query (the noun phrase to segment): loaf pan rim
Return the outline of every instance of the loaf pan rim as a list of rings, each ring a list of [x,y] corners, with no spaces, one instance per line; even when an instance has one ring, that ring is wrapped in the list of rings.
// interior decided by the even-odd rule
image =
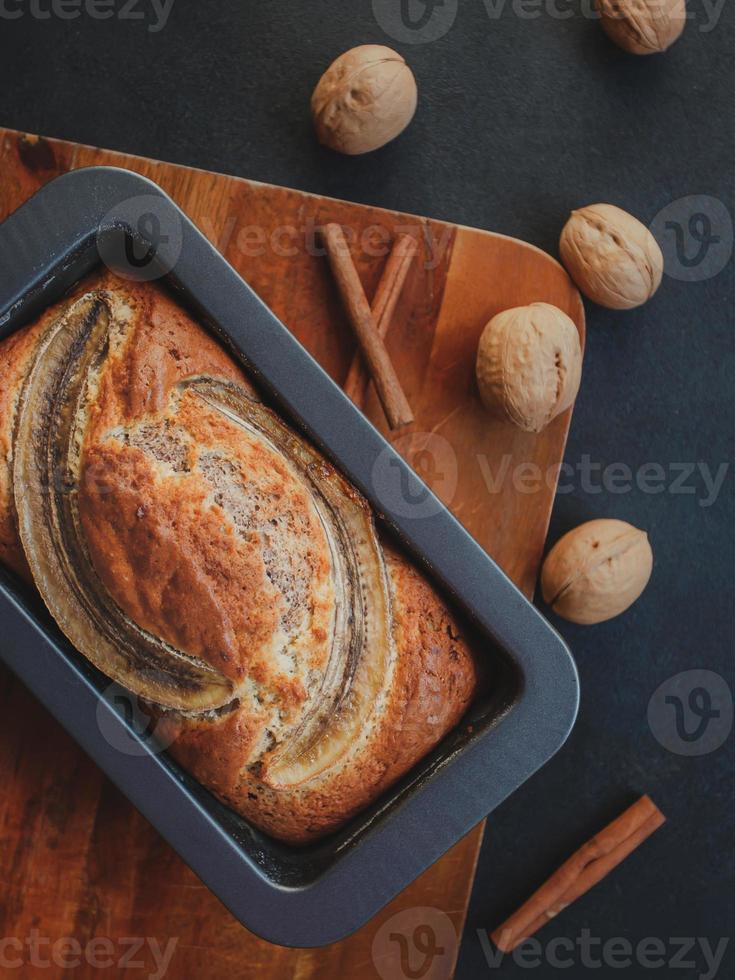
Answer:
[[[109,167],[93,167],[69,172],[48,183],[0,225],[0,262],[8,274],[0,288],[0,337],[12,332],[98,263],[97,241],[113,227],[124,225],[119,203],[152,196],[181,231],[181,251],[174,261],[161,249],[174,281],[288,418],[298,425],[368,498],[385,523],[424,569],[433,575],[508,656],[524,680],[518,699],[500,725],[477,738],[374,827],[355,849],[346,849],[320,878],[305,887],[282,886],[270,880],[230,834],[206,810],[141,738],[146,753],[128,758],[100,737],[96,719],[102,698],[63,653],[43,624],[28,613],[10,588],[0,582],[0,600],[12,616],[14,632],[48,648],[50,668],[41,673],[3,638],[1,656],[247,929],[276,944],[303,947],[328,945],[354,932],[561,749],[573,726],[579,706],[579,681],[573,657],[560,637],[440,502],[430,518],[413,520],[399,514],[391,501],[377,497],[366,461],[384,453],[399,468],[410,491],[433,497],[391,447],[159,186],[135,172]],[[183,797],[188,803],[183,817],[168,801]],[[278,379],[285,376],[296,388],[288,397]],[[109,724],[125,723],[112,711]],[[140,228],[125,225],[133,237]]]

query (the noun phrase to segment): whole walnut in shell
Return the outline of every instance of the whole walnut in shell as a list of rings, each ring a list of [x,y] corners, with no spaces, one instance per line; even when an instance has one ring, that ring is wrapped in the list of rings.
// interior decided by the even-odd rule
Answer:
[[[656,293],[662,281],[664,261],[660,247],[647,227],[622,209],[606,204],[596,204],[574,211],[563,230],[560,241],[560,253],[567,270],[582,292],[590,299],[602,306],[617,310],[632,309],[645,303]]]
[[[535,303],[529,306],[510,309],[495,316],[487,325],[480,340],[476,365],[477,381],[483,404],[494,417],[511,423],[525,431],[538,433],[556,417],[572,405],[577,395],[581,379],[582,353],[578,330],[573,321],[559,309],[547,303]]]
[[[586,523],[571,531],[559,540],[546,558],[541,575],[541,587],[544,600],[561,617],[578,624],[596,624],[618,616],[630,607],[642,594],[652,574],[653,554],[646,533],[621,520],[597,519]]]
[[[380,148],[398,136],[412,120],[417,106],[417,87],[413,73],[400,54],[387,47],[378,45],[363,45],[346,52],[335,61],[321,78],[312,97],[311,108],[319,141],[332,149],[351,155],[363,154]]]
[[[629,53],[640,55],[656,54],[667,50],[683,33],[687,17],[686,0],[596,0],[603,28],[612,41]]]

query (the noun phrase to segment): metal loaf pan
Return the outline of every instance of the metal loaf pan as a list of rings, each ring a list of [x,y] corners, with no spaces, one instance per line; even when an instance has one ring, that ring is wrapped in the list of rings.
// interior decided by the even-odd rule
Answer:
[[[268,838],[226,808],[172,762],[139,725],[124,697],[64,640],[37,597],[23,590],[10,575],[0,574],[0,655],[246,928],[277,944],[308,947],[329,944],[354,932],[541,767],[563,745],[575,720],[579,698],[577,670],[564,642],[215,249],[157,185],[132,172],[110,167],[73,171],[48,184],[0,225],[0,337],[7,336],[51,303],[103,260],[110,263],[125,241],[128,260],[163,275],[176,293],[237,357],[271,403],[314,442],[368,498],[385,526],[473,623],[492,674],[491,693],[477,702],[465,723],[380,800],[337,835],[307,848],[292,848]],[[405,499],[424,502],[420,508],[405,508]]]

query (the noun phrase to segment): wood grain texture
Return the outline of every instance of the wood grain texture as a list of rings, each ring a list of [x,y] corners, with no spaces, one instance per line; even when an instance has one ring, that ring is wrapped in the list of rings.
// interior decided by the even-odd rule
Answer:
[[[0,220],[46,182],[65,170],[97,164],[126,166],[156,180],[183,208],[337,381],[343,384],[354,354],[354,340],[316,235],[318,226],[335,220],[352,233],[354,259],[369,298],[373,296],[391,240],[401,232],[415,235],[420,245],[386,342],[417,419],[412,427],[389,438],[526,593],[534,589],[571,412],[558,419],[538,438],[488,421],[475,395],[473,369],[477,340],[487,320],[499,310],[539,300],[554,303],[571,315],[584,335],[583,308],[578,294],[558,263],[531,246],[488,233],[114,153],[0,130]],[[84,947],[93,937],[109,937],[115,948],[104,970],[82,959],[80,966],[32,966],[25,946],[23,977],[127,977],[131,970],[119,965],[123,937],[152,937],[164,946],[170,936],[178,940],[166,976],[175,980],[192,978],[358,980],[380,976],[371,952],[376,933],[398,912],[419,907],[443,909],[461,937],[482,831],[479,826],[351,939],[321,950],[288,950],[265,943],[244,930],[21,685],[5,671],[0,671],[0,775],[2,779],[0,871],[6,883],[0,899],[0,936],[25,939],[35,931],[52,942],[72,936]],[[387,435],[387,427],[373,389],[368,390],[366,412]],[[135,955],[141,977],[156,968],[149,944]],[[454,950],[426,975],[441,980],[452,974]],[[38,954],[48,960],[54,947],[47,942]]]

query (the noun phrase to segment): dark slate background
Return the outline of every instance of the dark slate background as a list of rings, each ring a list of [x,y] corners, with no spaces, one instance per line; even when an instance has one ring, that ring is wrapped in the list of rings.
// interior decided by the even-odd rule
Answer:
[[[501,17],[490,20],[483,0],[461,0],[453,27],[434,43],[398,44],[377,24],[371,0],[176,1],[169,23],[155,34],[144,21],[0,19],[0,124],[482,227],[526,239],[553,253],[568,210],[601,199],[624,207],[648,222],[674,201],[673,219],[688,233],[690,216],[702,211],[713,217],[711,233],[721,238],[686,282],[669,239],[670,271],[658,296],[641,311],[620,315],[589,307],[589,338],[584,380],[566,456],[574,467],[588,454],[593,464],[706,463],[713,472],[733,459],[733,259],[728,239],[733,202],[735,9],[729,3],[715,29],[705,32],[705,0],[692,0],[686,37],[664,57],[634,59],[613,48],[578,0],[556,0],[572,17],[520,18],[508,4]],[[695,493],[599,492],[600,473],[586,490],[579,475],[557,501],[549,539],[596,515],[621,517],[649,530],[656,558],[654,578],[643,600],[623,618],[592,629],[557,624],[574,649],[582,675],[583,701],[578,727],[561,755],[494,814],[482,855],[457,975],[463,980],[486,976],[646,976],[645,968],[585,967],[580,955],[566,972],[547,962],[533,969],[508,960],[498,969],[486,965],[476,929],[495,926],[574,849],[642,792],[654,795],[670,822],[629,861],[540,935],[544,944],[558,935],[576,940],[587,928],[595,939],[659,937],[675,955],[674,937],[729,938],[733,925],[732,735],[718,751],[692,760],[670,752],[655,740],[646,722],[648,701],[660,683],[683,670],[708,668],[734,684],[733,643],[735,520],[731,472],[711,507],[701,479],[688,481]],[[317,146],[311,134],[307,100],[323,68],[344,49],[368,41],[393,44],[411,61],[422,93],[416,122],[398,142],[365,159],[342,159]],[[707,973],[701,952],[695,965],[663,969],[663,975],[687,978]],[[395,17],[399,0],[374,0],[378,10]],[[717,198],[724,216],[710,202],[680,203],[689,194]],[[732,950],[718,976],[732,976]],[[685,245],[691,258],[699,246],[690,236]],[[452,13],[450,0],[436,14]],[[24,0],[5,0],[11,11]]]

